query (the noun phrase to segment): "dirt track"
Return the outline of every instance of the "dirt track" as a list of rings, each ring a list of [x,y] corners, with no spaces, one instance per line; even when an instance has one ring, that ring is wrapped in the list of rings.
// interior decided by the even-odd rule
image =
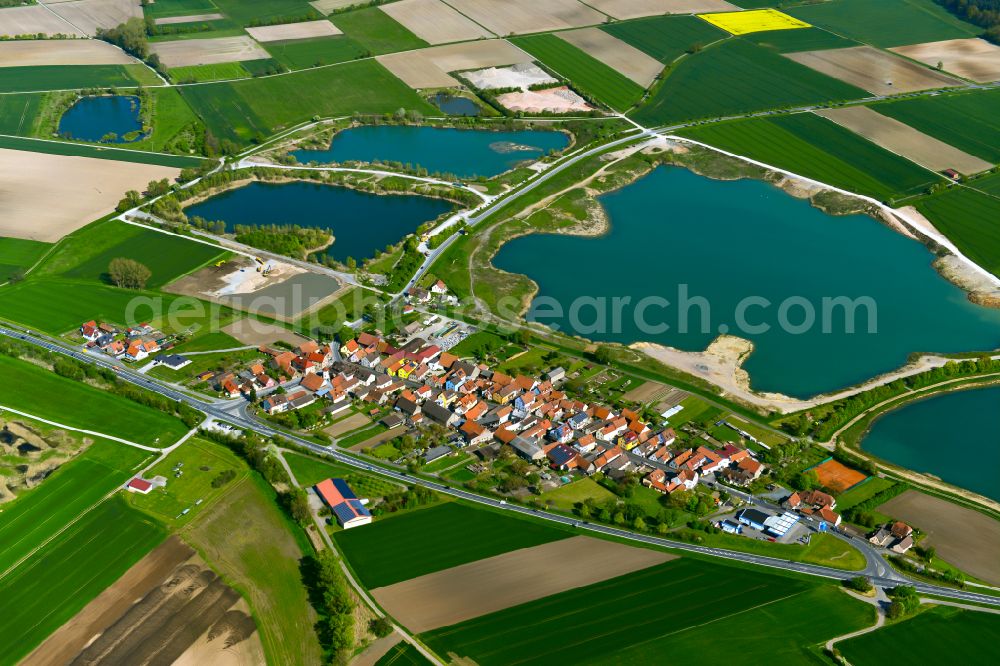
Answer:
[[[878,507],[880,512],[904,521],[926,532],[925,544],[933,545],[941,558],[962,570],[991,584],[1000,585],[1000,523],[977,511],[913,490],[909,490]]]
[[[575,588],[599,582],[676,558],[665,553],[582,536],[578,536],[530,548],[521,549],[372,590],[372,597],[404,626],[415,633],[449,625]]]

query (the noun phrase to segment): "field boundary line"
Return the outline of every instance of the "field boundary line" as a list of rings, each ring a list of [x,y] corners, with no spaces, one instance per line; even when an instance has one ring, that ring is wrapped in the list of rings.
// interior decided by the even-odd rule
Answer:
[[[94,431],[77,428],[53,421],[0,404],[0,412],[6,411],[50,425],[80,433],[99,437],[151,452],[158,453],[162,452],[164,449],[144,445],[121,438]]]
[[[81,512],[73,519],[56,532],[47,538],[5,570],[0,573],[0,581],[3,580],[17,569],[40,550],[62,534],[99,506],[119,492],[120,487],[116,487],[88,508]]]

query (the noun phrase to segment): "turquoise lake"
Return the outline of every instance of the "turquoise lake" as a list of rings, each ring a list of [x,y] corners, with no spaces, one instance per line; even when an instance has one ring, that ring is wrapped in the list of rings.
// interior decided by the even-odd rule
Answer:
[[[754,389],[804,397],[855,384],[904,364],[910,352],[948,352],[995,349],[1000,343],[1000,312],[971,304],[962,291],[939,276],[931,265],[933,255],[924,247],[864,215],[830,216],[760,180],[720,181],[701,177],[681,168],[661,167],[635,183],[600,198],[612,221],[609,233],[599,238],[536,234],[517,238],[503,246],[493,262],[498,268],[530,276],[541,288],[528,317],[595,340],[622,342],[649,341],[700,352],[722,331],[752,340],[756,348],[744,365]],[[847,334],[844,308],[824,307],[823,298],[867,299],[855,310],[855,332]],[[569,308],[580,296],[596,299],[597,306],[579,306],[575,323]],[[630,297],[616,325],[611,299],[615,297]],[[553,314],[545,301],[551,296],[564,310]],[[646,297],[647,307],[640,313],[636,303]],[[806,327],[810,308],[816,323]],[[596,311],[605,312],[604,323],[599,322]]]
[[[254,182],[246,186],[228,191],[186,208],[185,213],[190,217],[199,216],[211,221],[224,220],[230,233],[238,225],[298,225],[302,227],[328,228],[333,230],[335,241],[326,252],[335,259],[342,261],[349,257],[359,260],[369,257],[387,245],[396,243],[423,223],[451,210],[452,204],[443,200],[413,195],[376,195],[341,187],[305,182],[295,182],[279,184]]]
[[[139,97],[134,96],[88,96],[80,99],[63,114],[59,121],[58,132],[71,138],[86,141],[99,141],[111,132],[118,136],[116,143],[126,142],[122,139],[126,134],[142,131],[142,125],[139,113],[140,107]],[[131,140],[139,140],[142,136],[138,136]]]
[[[905,405],[877,419],[860,444],[864,450],[900,466],[934,475],[946,481],[1000,501],[1000,429],[997,424],[1000,413],[1000,386],[943,394]]]
[[[290,152],[302,164],[313,161],[324,163],[352,161],[393,161],[426,168],[430,173],[451,173],[460,177],[493,176],[513,168],[525,161],[535,161],[551,150],[559,150],[569,145],[569,136],[559,131],[500,131],[404,126],[362,126],[337,132],[327,150],[299,150]]]

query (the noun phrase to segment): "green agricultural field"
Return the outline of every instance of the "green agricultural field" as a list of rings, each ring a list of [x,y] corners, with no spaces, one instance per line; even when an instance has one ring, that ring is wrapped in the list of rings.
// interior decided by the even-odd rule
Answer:
[[[136,163],[160,165],[177,168],[198,167],[205,163],[203,158],[177,155],[168,155],[143,152],[139,150],[48,140],[20,137],[0,136],[0,149],[9,149],[59,155],[79,156]]]
[[[943,181],[941,176],[886,150],[824,118],[808,113],[744,120],[684,129],[678,134],[853,192],[887,200],[903,195],[919,194],[935,183]]]
[[[564,40],[551,33],[525,37],[513,38],[511,42],[531,54],[550,69],[571,82],[578,90],[618,111],[624,111],[632,107],[641,97],[644,91],[643,87]]]
[[[55,65],[51,66],[9,67],[0,68],[0,93],[88,88],[93,87],[126,87],[133,86],[141,80],[133,76],[133,71],[122,65]]]
[[[156,2],[147,4],[143,7],[145,15],[151,17],[169,17],[215,13],[219,11],[218,7],[210,0],[160,0]]]
[[[184,100],[176,88],[153,88],[147,89],[151,106],[152,128],[151,136],[135,143],[128,144],[128,148],[135,150],[147,150],[159,152],[169,152],[185,155],[196,148],[203,132],[200,121]],[[173,166],[196,166],[201,160],[186,165],[179,161],[192,158],[180,158],[176,164],[167,164]]]
[[[967,182],[967,186],[1000,199],[1000,172],[996,172]],[[0,257],[2,257],[2,241],[0,241]]]
[[[52,248],[51,244],[31,240],[12,238],[0,237],[0,284],[16,273],[23,272],[34,265],[38,261]]]
[[[394,646],[376,662],[376,666],[424,666],[430,663],[411,643],[401,642]]]
[[[44,94],[23,94],[19,95],[0,95],[0,134],[26,135],[30,134],[39,111]]]
[[[774,52],[743,40],[729,40],[707,48],[695,55],[680,62],[642,106],[631,114],[636,121],[648,126],[666,125],[691,120],[724,117],[750,112],[864,98],[870,95],[865,91],[814,71]]]
[[[483,666],[507,664],[594,663],[696,663],[710,653],[714,662],[730,664],[755,664],[778,659],[778,663],[809,663],[809,646],[872,623],[875,611],[832,586],[781,577],[764,571],[733,568],[703,561],[683,558],[586,587],[578,588],[420,635],[421,639],[439,654],[454,654]],[[822,608],[822,621],[809,614],[815,608]]]
[[[169,72],[171,80],[176,83],[202,82],[232,79],[249,78],[251,74],[238,62],[185,66],[172,68]]]
[[[251,473],[241,479],[228,484],[219,497],[182,529],[182,535],[223,578],[247,600],[253,612],[268,664],[309,664],[322,662],[321,651],[314,629],[316,618],[303,583],[299,560],[312,549],[301,529],[291,523],[278,507],[273,489],[258,475]]]
[[[217,9],[241,25],[249,25],[286,22],[295,22],[307,19],[322,19],[322,15],[308,4],[307,0],[212,0]]]
[[[165,531],[128,507],[118,496],[105,502],[79,520],[36,553],[28,560],[0,580],[0,655],[5,663],[15,663],[76,613],[164,539]]]
[[[90,430],[151,446],[167,446],[177,441],[188,430],[182,422],[159,411],[86,384],[62,377],[36,365],[6,356],[0,356],[0,370],[4,379],[0,384],[0,404],[75,428]]]
[[[204,333],[178,345],[177,349],[182,352],[196,352],[213,351],[227,349],[235,349],[247,346],[237,340],[228,334],[221,331],[214,331]],[[246,350],[254,356],[262,356],[255,350]],[[192,365],[198,362],[194,359]],[[223,325],[221,321],[218,324]]]
[[[189,240],[116,221],[111,221],[92,226],[78,232],[81,237],[66,245],[82,251],[84,259],[61,274],[66,277],[111,284],[107,273],[110,262],[117,258],[134,259],[151,270],[151,276],[147,284],[147,289],[157,289],[221,257],[226,251],[219,247]],[[61,248],[59,260],[65,260],[71,250]]]
[[[378,519],[370,526],[336,533],[335,539],[363,583],[367,588],[376,588],[514,550],[538,545],[569,537],[569,533],[497,513],[450,502],[394,517]]]
[[[804,29],[780,30],[751,33],[743,37],[760,46],[783,53],[844,48],[858,46],[857,42],[816,27]]]
[[[160,522],[173,529],[188,522],[210,507],[223,492],[248,474],[247,468],[229,449],[209,441],[197,438],[192,438],[149,471],[146,478],[158,475],[168,478],[167,486],[152,490],[148,495],[129,494],[128,501],[133,507],[151,515]],[[180,476],[176,476],[174,469],[177,464],[182,464]],[[186,508],[189,513],[181,515]]]
[[[139,467],[150,459],[152,454],[129,446],[104,440],[98,440],[83,452],[58,468],[42,483],[32,490],[23,492],[11,503],[5,505],[0,513],[0,572],[5,571],[41,545],[65,525],[95,504],[108,493],[126,482]]]
[[[996,222],[1000,217],[1000,199],[968,188],[953,187],[941,194],[930,197],[919,202],[916,207],[969,258],[994,274],[1000,276],[1000,227]]]
[[[802,20],[846,37],[881,47],[890,47],[932,41],[972,37],[977,36],[982,30],[955,17],[931,0],[831,0],[826,2],[786,8],[785,12]]]
[[[376,7],[370,7],[335,15],[332,22],[346,35],[359,44],[372,55],[377,55],[426,47],[428,43],[418,37],[387,14]]]
[[[263,45],[276,60],[288,68],[294,70],[338,63],[359,58],[366,54],[366,49],[350,38],[345,36],[332,36],[319,38],[268,43]]]
[[[986,655],[993,653],[1000,638],[1000,615],[939,606],[921,613],[913,618],[884,627],[874,632],[844,641],[837,646],[848,660],[856,666],[874,666],[886,663],[903,645],[908,654],[919,655],[925,663],[944,662],[959,664],[981,663]]]
[[[648,54],[667,65],[691,50],[728,37],[728,33],[694,16],[661,16],[628,21],[620,21],[602,26],[602,30]]]
[[[837,497],[837,507],[838,511],[843,512],[852,507],[870,498],[876,494],[893,486],[896,483],[888,479],[877,477],[869,477],[867,480],[845,492],[841,494]]]
[[[1000,89],[952,94],[947,94],[881,103],[871,107],[880,113],[894,118],[960,149],[994,163],[1000,163]]]
[[[435,109],[373,59],[271,77],[182,87],[182,94],[216,136],[242,142],[248,141],[259,134],[266,135],[307,120],[315,115],[330,116],[349,114],[354,112],[379,113],[393,112],[399,108],[413,109],[431,115]]]
[[[283,455],[299,484],[304,487],[312,486],[328,478],[344,478],[360,497],[372,499],[382,497],[388,494],[404,491],[404,487],[398,484],[380,477],[364,474],[353,468],[321,460],[301,454],[290,452]]]

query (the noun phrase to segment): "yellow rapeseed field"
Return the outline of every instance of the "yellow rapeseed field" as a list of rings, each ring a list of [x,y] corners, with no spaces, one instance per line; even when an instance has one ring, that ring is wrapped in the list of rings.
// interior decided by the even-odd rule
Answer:
[[[760,10],[728,12],[705,14],[697,15],[702,19],[735,35],[741,35],[755,32],[790,29],[807,28],[811,25],[774,9],[762,9]]]

